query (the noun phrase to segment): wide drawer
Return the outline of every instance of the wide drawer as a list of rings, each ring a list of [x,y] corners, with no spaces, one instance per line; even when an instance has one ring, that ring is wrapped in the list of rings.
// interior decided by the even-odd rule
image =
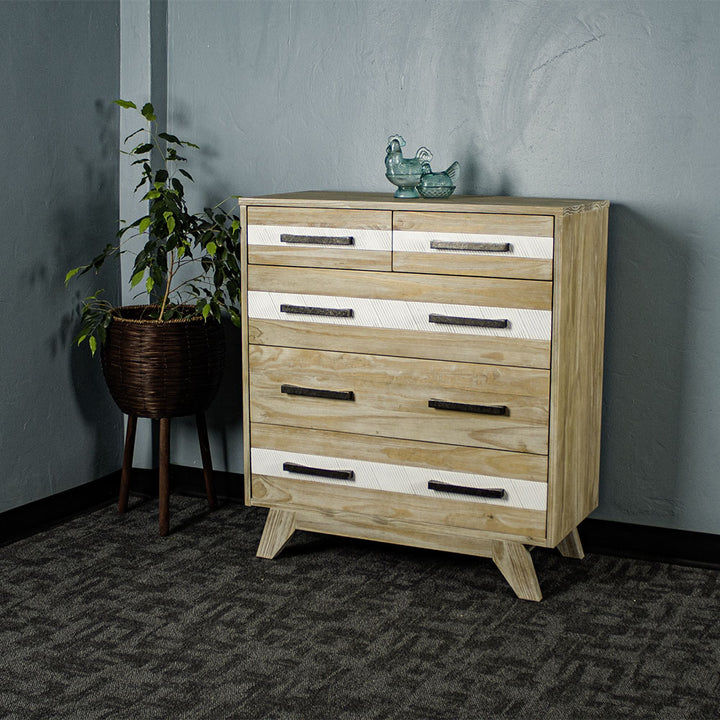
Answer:
[[[496,337],[510,339],[551,341],[551,311],[458,304],[303,294],[248,291],[248,317],[269,320],[284,320],[305,323],[325,323],[340,327],[362,327],[472,336]]]
[[[249,349],[250,409],[251,421],[418,440],[546,454],[548,445],[549,372],[545,370],[371,355],[252,345]]]
[[[324,483],[338,487],[344,486],[400,493],[424,497],[545,511],[547,506],[547,484],[518,479],[478,474],[462,473],[447,470],[370,462],[351,457],[343,458],[252,447],[251,462],[253,474],[266,475],[306,481]]]
[[[247,232],[248,262],[252,264],[377,270],[389,272],[392,268],[391,243],[391,213],[387,211],[261,207],[249,207],[248,211]]]
[[[550,367],[551,283],[510,279],[450,276],[433,276],[433,282],[428,282],[428,276],[411,273],[385,273],[306,268],[301,271],[289,268],[254,265],[248,268],[248,335],[250,343],[388,355],[542,368]],[[493,323],[471,324],[477,320],[502,321]]]
[[[554,219],[550,216],[516,215],[438,212],[395,212],[393,216],[393,269],[397,271],[548,280],[552,280]]]

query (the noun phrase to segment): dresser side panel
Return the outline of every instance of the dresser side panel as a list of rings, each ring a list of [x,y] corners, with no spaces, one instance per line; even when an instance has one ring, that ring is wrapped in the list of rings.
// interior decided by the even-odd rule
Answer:
[[[241,226],[241,355],[242,390],[243,437],[244,477],[244,498],[246,505],[250,505],[251,497],[250,434],[249,365],[249,333],[247,307],[248,276],[247,249],[247,216],[248,210],[247,206],[241,204],[239,210]]]
[[[591,211],[558,217],[556,228],[555,282],[553,298],[553,331],[551,355],[551,393],[549,469],[548,546],[554,546],[564,539],[598,504],[598,495],[606,278],[608,208],[602,205]]]

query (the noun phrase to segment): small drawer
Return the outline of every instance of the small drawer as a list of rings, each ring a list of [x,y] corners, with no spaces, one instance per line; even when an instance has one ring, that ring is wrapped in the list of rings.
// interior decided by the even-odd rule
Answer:
[[[251,421],[273,424],[480,447],[546,454],[548,441],[549,373],[545,370],[464,363],[252,345],[249,354]]]
[[[554,234],[554,219],[550,216],[510,215],[474,213],[457,213],[395,212],[393,218],[393,269],[397,271],[542,280],[552,280]]]
[[[271,265],[390,271],[392,267],[391,212],[380,211],[325,209],[306,209],[274,207],[249,207],[248,212],[247,242],[249,263]]]

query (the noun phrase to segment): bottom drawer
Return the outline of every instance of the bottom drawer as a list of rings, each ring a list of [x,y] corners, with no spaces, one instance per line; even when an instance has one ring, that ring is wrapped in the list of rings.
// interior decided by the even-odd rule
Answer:
[[[437,445],[434,451],[429,443],[412,443],[385,438],[301,430],[259,424],[252,426],[250,504],[302,513],[308,511],[325,515],[328,519],[351,518],[356,525],[391,527],[398,523],[416,528],[415,533],[481,531],[495,536],[543,545],[546,535],[547,483],[543,481],[542,457],[529,455],[527,463],[521,454]],[[470,493],[484,490],[494,491],[489,498]],[[484,470],[503,474],[478,474],[475,468],[484,466]],[[435,463],[454,468],[450,470],[436,468]],[[509,470],[515,471],[520,477],[507,477]],[[408,448],[418,450],[408,457]],[[403,464],[391,462],[396,458]]]
[[[340,458],[258,448],[253,448],[251,452],[251,462],[253,474],[323,483],[340,487],[347,486],[433,498],[490,504],[499,506],[545,511],[547,499],[547,484],[517,479],[372,462],[349,458]]]

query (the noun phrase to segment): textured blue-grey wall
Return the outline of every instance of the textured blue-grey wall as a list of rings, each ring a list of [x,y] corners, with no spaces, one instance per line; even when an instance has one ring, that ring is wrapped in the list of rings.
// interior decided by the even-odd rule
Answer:
[[[88,352],[70,347],[71,336],[78,329],[72,308],[93,283],[78,283],[71,292],[62,287],[66,270],[90,259],[117,231],[118,203],[117,112],[108,103],[117,96],[119,85],[119,2],[57,2],[28,0],[12,2],[0,2],[0,178],[1,257],[0,295],[0,512],[93,480],[117,469],[121,463],[122,419],[106,392],[98,360],[91,361]],[[116,271],[105,276],[109,299],[117,298],[120,273]]]
[[[383,175],[383,153],[388,134],[403,133],[411,150],[424,143],[434,150],[437,166],[460,160],[459,192],[601,198],[611,201],[601,505],[596,517],[719,533],[720,385],[716,380],[720,350],[720,269],[718,178],[720,166],[720,42],[720,3],[715,2],[478,0],[325,2],[316,0],[170,3],[169,5],[168,110],[174,131],[194,137],[206,150],[194,167],[201,200],[312,188],[390,191]],[[239,419],[226,424],[233,396],[228,397],[212,438],[229,470],[241,471]],[[197,463],[194,439],[179,435],[176,462]]]

